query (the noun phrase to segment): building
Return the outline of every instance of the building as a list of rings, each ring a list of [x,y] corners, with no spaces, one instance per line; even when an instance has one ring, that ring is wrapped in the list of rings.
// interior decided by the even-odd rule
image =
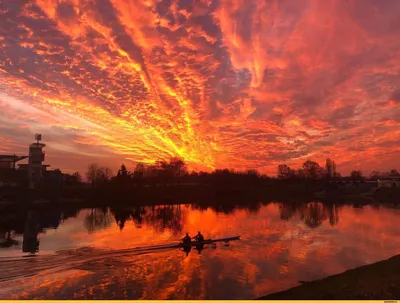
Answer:
[[[17,161],[18,162],[27,158],[29,157],[27,156],[18,156],[14,155],[0,155],[0,186],[8,184],[9,185],[15,185],[20,183],[21,181],[20,175],[15,169]]]
[[[24,159],[28,158],[28,156],[16,156],[15,154],[13,155],[0,155],[0,169],[15,169],[15,163]]]
[[[55,170],[49,170],[50,165],[43,164],[45,157],[43,149],[46,145],[40,142],[42,138],[42,134],[35,134],[35,143],[30,144],[29,149],[29,156],[4,155],[0,155],[0,186],[9,185],[19,185],[23,187],[29,187],[30,189],[53,188],[60,188],[63,184],[63,175],[61,171],[57,169]],[[16,163],[24,159],[28,159],[28,163],[22,164],[18,164],[18,168],[16,170]]]
[[[387,176],[385,177],[381,177],[381,178],[377,180],[377,183],[378,187],[391,187],[400,188],[400,176]]]
[[[45,154],[43,151],[43,149],[46,145],[40,142],[42,138],[41,134],[35,134],[35,138],[37,142],[33,143],[29,146],[29,160],[28,164],[29,184],[29,189],[38,189],[43,187],[43,163],[45,159]]]

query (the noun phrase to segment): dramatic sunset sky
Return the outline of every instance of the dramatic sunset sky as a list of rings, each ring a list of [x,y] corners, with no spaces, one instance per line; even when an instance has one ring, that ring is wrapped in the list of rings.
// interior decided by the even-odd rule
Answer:
[[[215,168],[254,169],[273,175],[278,164],[286,163],[295,167],[309,158],[324,163],[327,157],[334,159],[341,173],[346,174],[352,169],[361,169],[367,174],[374,169],[383,171],[400,165],[400,0],[87,0],[0,0],[0,153],[25,154],[35,132],[42,133],[46,148],[46,163],[66,171],[84,171],[89,162],[97,162],[116,170],[123,161],[132,170],[136,162],[150,163],[155,160],[178,156],[184,158],[192,169],[211,170]]]

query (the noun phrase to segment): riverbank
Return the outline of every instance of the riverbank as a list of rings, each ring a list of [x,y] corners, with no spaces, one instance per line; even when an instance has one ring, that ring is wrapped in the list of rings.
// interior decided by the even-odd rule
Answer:
[[[348,204],[357,205],[367,205],[392,204],[400,199],[400,189],[379,189],[376,193],[378,197],[366,197],[362,195],[356,195],[346,196],[334,194],[323,197],[317,197],[313,194],[321,184],[311,186],[306,184],[298,185],[271,184],[267,186],[247,186],[249,185],[231,187],[204,185],[185,186],[185,185],[158,187],[124,188],[107,187],[103,188],[74,188],[52,189],[37,191],[18,189],[6,191],[0,190],[0,210],[36,207],[44,207],[50,205],[69,205],[82,208],[99,207],[112,205],[122,207],[136,206],[192,204],[214,206],[255,204],[261,201],[266,202],[272,202],[276,201],[290,203],[320,201],[326,204],[344,205]]]
[[[76,188],[44,190],[40,191],[22,190],[17,190],[6,192],[0,191],[0,207],[26,207],[34,205],[44,205],[67,204],[85,206],[124,206],[188,204],[214,205],[216,206],[228,204],[247,204],[256,203],[260,201],[278,201],[283,200],[288,201],[297,200],[300,198],[304,201],[313,201],[313,190],[301,190],[282,188],[277,188],[272,186],[258,187],[243,186],[229,187],[203,185],[187,186],[181,186],[174,186],[130,188],[117,188],[113,187],[97,188]]]
[[[340,274],[335,275],[319,280],[311,282],[307,282],[302,285],[280,292],[275,293],[259,298],[259,300],[354,300],[358,299],[367,300],[395,300],[400,298],[400,254],[386,260],[352,269]]]

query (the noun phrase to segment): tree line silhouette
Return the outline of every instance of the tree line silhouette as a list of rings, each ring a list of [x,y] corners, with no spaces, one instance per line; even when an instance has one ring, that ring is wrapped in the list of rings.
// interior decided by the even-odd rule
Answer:
[[[361,170],[354,170],[347,176],[342,176],[336,170],[336,163],[328,158],[324,167],[317,162],[310,160],[305,161],[300,168],[294,169],[286,164],[282,164],[277,167],[277,177],[271,177],[264,174],[260,174],[257,170],[252,169],[245,171],[239,171],[231,169],[217,169],[211,172],[189,172],[187,165],[181,158],[172,158],[168,161],[157,161],[152,165],[137,164],[133,171],[129,171],[123,163],[115,176],[110,168],[100,166],[95,163],[89,165],[85,175],[88,183],[93,187],[102,187],[106,185],[124,187],[163,186],[167,185],[212,184],[216,186],[245,185],[257,186],[269,182],[285,181],[287,182],[294,181],[298,182],[302,180],[306,181],[345,180],[361,181],[364,180],[376,180],[383,177],[390,176],[400,176],[399,172],[395,169],[383,173],[376,171],[371,172],[369,176],[365,176]],[[82,183],[82,177],[77,173],[67,176],[69,186],[76,186]]]

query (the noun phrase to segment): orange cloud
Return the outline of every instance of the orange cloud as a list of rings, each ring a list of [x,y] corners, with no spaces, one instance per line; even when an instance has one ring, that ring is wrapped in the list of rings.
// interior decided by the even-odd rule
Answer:
[[[0,117],[9,127],[0,127],[0,136],[30,144],[31,133],[41,131],[53,155],[53,164],[67,170],[65,156],[57,156],[58,151],[68,152],[67,158],[81,157],[81,166],[85,167],[92,154],[95,159],[102,158],[91,151],[97,145],[105,158],[116,164],[125,161],[150,163],[156,160],[176,156],[184,158],[191,168],[212,169],[226,167],[239,169],[252,168],[274,175],[277,163],[303,161],[304,157],[335,158],[340,171],[347,173],[360,151],[382,170],[400,165],[396,144],[387,144],[378,154],[387,160],[380,161],[372,134],[389,142],[398,140],[399,118],[398,70],[400,47],[397,24],[400,5],[394,0],[379,3],[370,0],[341,2],[308,0],[303,2],[242,0],[226,1],[127,1],[107,0],[99,3],[70,0],[61,2],[38,0],[25,5],[8,2],[1,4],[0,11],[2,22],[0,60],[0,108],[8,108],[0,113]],[[60,139],[53,135],[55,127],[63,130]],[[24,148],[16,148],[14,153],[25,153]],[[24,131],[15,130],[24,124]],[[364,170],[372,168],[365,163]]]

